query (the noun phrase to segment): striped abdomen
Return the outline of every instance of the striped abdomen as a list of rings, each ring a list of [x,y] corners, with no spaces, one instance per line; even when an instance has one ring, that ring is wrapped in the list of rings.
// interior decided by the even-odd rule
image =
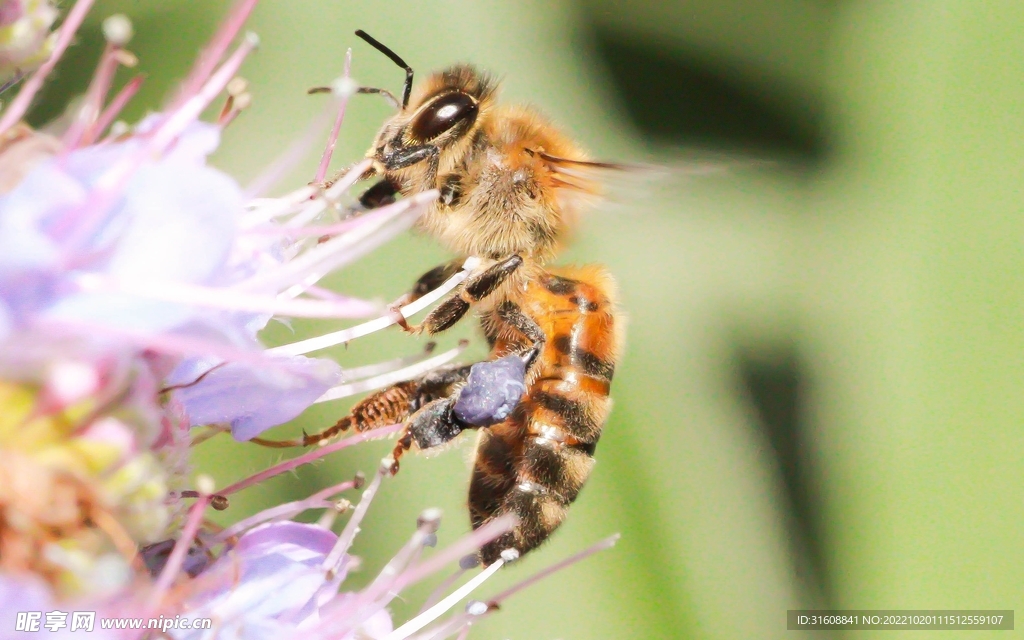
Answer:
[[[521,521],[514,530],[481,549],[481,558],[487,565],[497,559],[502,550],[512,547],[522,554],[541,544],[563,521],[568,507],[575,499],[594,466],[593,454],[612,403],[608,394],[621,342],[611,278],[599,267],[547,272],[530,282],[524,294],[513,302],[543,330],[545,344],[528,377],[527,393],[509,419],[482,431],[469,492],[469,506],[474,529],[505,513],[516,513]],[[491,316],[486,323],[495,339],[492,356],[500,356],[519,349],[527,342],[521,333]]]

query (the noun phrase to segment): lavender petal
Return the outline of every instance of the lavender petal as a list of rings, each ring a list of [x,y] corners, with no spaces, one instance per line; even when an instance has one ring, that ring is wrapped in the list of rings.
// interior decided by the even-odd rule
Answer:
[[[192,425],[223,423],[231,423],[233,437],[240,441],[249,440],[271,427],[288,421],[300,414],[341,378],[341,369],[334,361],[293,356],[268,358],[265,367],[244,363],[227,363],[211,370],[197,383],[177,390],[174,397],[183,405]]]
[[[223,584],[192,599],[188,604],[191,617],[214,617],[221,622],[217,629],[204,631],[170,630],[176,640],[198,640],[208,638],[239,638],[254,639],[285,637],[310,616],[315,616],[321,603],[315,601],[317,594],[325,587],[325,574],[321,565],[338,538],[333,532],[318,526],[287,521],[259,526],[242,536],[237,545],[206,571],[207,576],[224,576]],[[335,590],[345,576],[337,575],[331,585]]]

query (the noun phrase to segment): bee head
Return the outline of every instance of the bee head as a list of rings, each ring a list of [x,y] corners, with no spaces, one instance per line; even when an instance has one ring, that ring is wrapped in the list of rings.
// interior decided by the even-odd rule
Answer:
[[[451,170],[469,150],[473,134],[480,125],[481,116],[489,110],[497,85],[486,75],[467,65],[458,65],[431,76],[411,97],[410,102],[384,124],[367,155],[380,173],[403,171],[403,178],[409,178],[416,174],[446,172]]]

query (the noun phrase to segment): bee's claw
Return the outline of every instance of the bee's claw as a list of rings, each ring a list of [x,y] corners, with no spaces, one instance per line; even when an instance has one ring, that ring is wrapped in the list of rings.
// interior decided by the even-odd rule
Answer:
[[[406,332],[413,334],[417,334],[421,332],[421,325],[410,325],[402,312],[399,305],[396,304],[389,307],[389,312],[392,316],[394,322]]]

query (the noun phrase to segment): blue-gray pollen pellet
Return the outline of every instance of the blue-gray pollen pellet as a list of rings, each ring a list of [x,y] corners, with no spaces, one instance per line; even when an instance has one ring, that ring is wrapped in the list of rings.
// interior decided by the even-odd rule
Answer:
[[[454,407],[454,414],[465,423],[481,426],[486,426],[500,422],[506,419],[516,407],[526,390],[525,379],[525,364],[522,358],[516,355],[510,355],[491,361],[480,362],[472,367],[466,385],[463,389]]]

